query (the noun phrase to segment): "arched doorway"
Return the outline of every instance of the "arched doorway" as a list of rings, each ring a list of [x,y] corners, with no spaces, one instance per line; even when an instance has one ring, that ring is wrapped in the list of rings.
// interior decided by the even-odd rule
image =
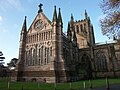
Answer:
[[[78,80],[83,79],[88,79],[92,78],[92,72],[91,65],[90,58],[87,54],[83,54],[80,60],[80,61],[76,66],[76,72]]]

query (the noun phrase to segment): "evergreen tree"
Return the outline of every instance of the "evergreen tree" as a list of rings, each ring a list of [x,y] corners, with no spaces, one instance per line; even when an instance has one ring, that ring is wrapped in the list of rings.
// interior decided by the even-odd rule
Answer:
[[[9,69],[17,67],[16,66],[16,64],[18,60],[17,58],[12,58],[14,59],[11,59],[10,63],[7,63],[7,64],[9,68]]]
[[[4,65],[3,66],[4,62],[3,62],[5,58],[4,56],[3,58],[3,54],[1,50],[0,52],[0,67],[3,67]]]

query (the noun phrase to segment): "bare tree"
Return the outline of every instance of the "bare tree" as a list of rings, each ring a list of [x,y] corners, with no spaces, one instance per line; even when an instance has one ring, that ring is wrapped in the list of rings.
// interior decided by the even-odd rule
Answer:
[[[106,35],[110,38],[116,39],[120,39],[120,0],[102,0],[101,4],[100,2],[100,7],[102,10],[104,14],[104,18],[100,19],[100,23],[103,35]]]

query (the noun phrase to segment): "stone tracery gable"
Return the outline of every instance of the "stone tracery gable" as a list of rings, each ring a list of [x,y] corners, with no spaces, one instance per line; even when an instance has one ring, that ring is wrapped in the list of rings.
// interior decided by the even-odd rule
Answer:
[[[42,31],[43,30],[48,30],[52,29],[51,22],[44,14],[43,12],[39,13],[38,13],[31,25],[29,29],[28,30],[28,34],[29,34]],[[37,31],[35,28],[35,25],[37,21],[40,21],[38,20],[42,21],[42,25],[43,24],[41,29],[40,27]]]

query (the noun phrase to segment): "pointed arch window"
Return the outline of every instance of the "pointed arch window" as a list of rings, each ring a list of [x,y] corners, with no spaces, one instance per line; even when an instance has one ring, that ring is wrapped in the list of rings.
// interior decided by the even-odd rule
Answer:
[[[100,51],[99,51],[96,56],[97,56],[97,70],[100,71],[106,71],[107,70],[107,66],[106,57],[104,54],[104,52]]]
[[[47,50],[47,63],[50,63],[50,52],[51,54],[50,50],[50,46]]]
[[[29,57],[28,58],[29,54],[29,51],[26,51],[25,54],[25,65],[28,65],[28,61]]]
[[[30,54],[30,58],[29,65],[33,65],[33,50],[32,47],[29,53]]]
[[[50,47],[50,56],[52,56],[52,47]]]
[[[44,64],[46,64],[47,60],[47,48],[45,47],[44,51],[45,49],[44,54],[45,52],[44,58],[45,56],[44,60]]]
[[[41,64],[43,64],[43,45],[41,48]]]
[[[33,55],[32,53],[33,58],[32,56],[33,62],[33,66],[35,64],[36,56],[36,51],[37,50],[33,49]]]
[[[37,45],[36,47],[36,63],[38,66],[39,62],[39,49]]]
[[[41,48],[39,48],[39,64],[41,64]]]
[[[31,50],[29,50],[28,53],[28,65],[30,65],[30,54]]]

